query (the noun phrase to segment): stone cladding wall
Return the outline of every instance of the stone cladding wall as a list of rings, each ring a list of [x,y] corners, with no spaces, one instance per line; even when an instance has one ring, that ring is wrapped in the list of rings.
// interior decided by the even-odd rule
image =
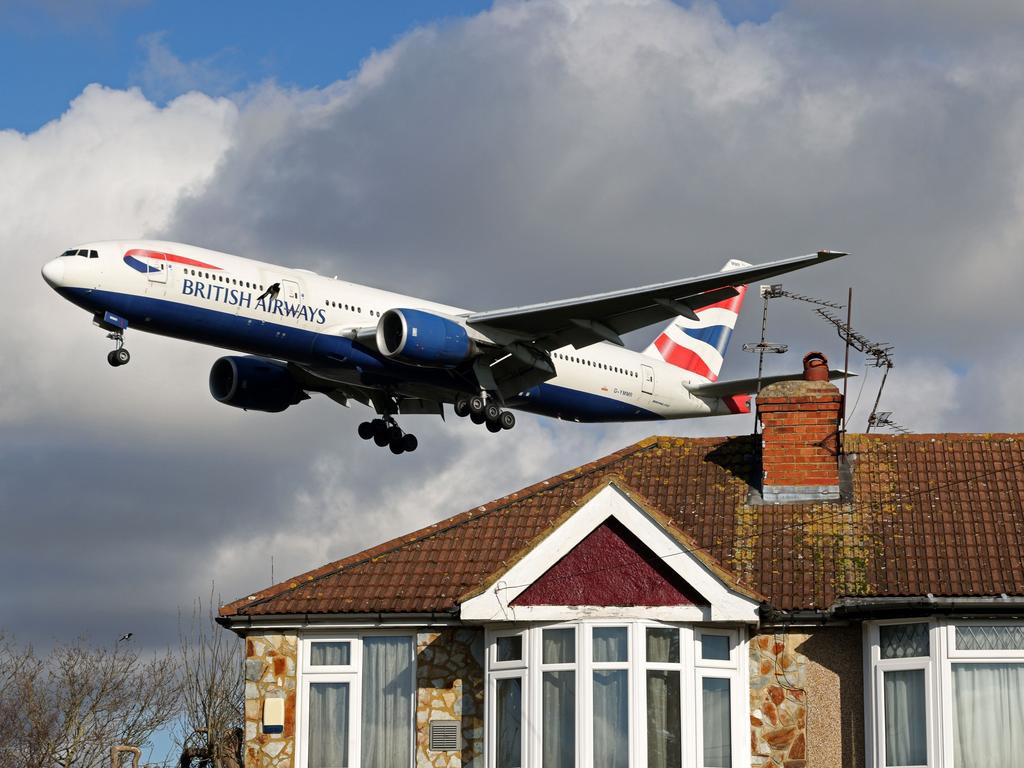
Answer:
[[[805,681],[806,659],[794,650],[805,636],[789,633],[755,634],[750,644],[750,685],[751,763],[754,768],[806,768],[806,718],[807,714]]]
[[[293,634],[275,634],[246,637],[245,685],[245,768],[294,768],[297,637]],[[264,698],[285,698],[285,723],[281,734],[263,734],[262,729],[262,709]]]
[[[416,768],[484,768],[484,634],[482,629],[459,628],[432,632],[422,632],[417,635],[417,702],[416,725]],[[461,722],[462,738],[461,751],[433,752],[429,750],[429,724],[430,720],[457,720]]]
[[[764,632],[753,637],[750,646],[750,687],[751,763],[754,768],[862,768],[864,763],[863,674],[862,670],[863,644],[860,624],[843,627],[824,627],[805,633],[788,631]]]

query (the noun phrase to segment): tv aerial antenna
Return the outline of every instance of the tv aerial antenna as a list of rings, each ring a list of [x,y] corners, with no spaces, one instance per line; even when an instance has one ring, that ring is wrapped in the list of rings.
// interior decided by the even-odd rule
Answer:
[[[788,351],[788,345],[766,341],[767,320],[769,299],[784,298],[816,305],[814,312],[834,326],[845,345],[844,371],[849,369],[849,353],[851,347],[866,355],[869,365],[883,369],[883,374],[868,421],[866,434],[873,428],[886,428],[902,434],[910,432],[892,419],[892,411],[879,411],[878,409],[889,371],[894,367],[893,354],[894,347],[890,344],[874,342],[852,328],[851,322],[852,300],[852,288],[849,289],[847,303],[843,304],[785,290],[781,284],[760,285],[760,291],[763,301],[762,321],[760,342],[743,344],[744,351],[758,354],[757,388],[759,392],[763,373],[764,354],[781,354]],[[844,376],[843,401],[847,403],[848,376]],[[834,311],[846,309],[845,321]],[[845,405],[842,432],[846,431],[846,412]],[[757,428],[755,417],[755,433]]]

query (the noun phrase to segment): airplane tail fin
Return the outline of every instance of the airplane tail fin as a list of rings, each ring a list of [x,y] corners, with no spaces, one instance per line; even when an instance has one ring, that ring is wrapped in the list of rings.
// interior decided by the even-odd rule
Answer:
[[[646,356],[662,360],[687,372],[689,381],[699,384],[716,381],[720,373],[724,356],[747,290],[747,285],[736,286],[738,295],[696,310],[697,319],[693,320],[682,316],[675,317],[643,352]],[[720,271],[725,272],[749,266],[746,262],[731,259]]]

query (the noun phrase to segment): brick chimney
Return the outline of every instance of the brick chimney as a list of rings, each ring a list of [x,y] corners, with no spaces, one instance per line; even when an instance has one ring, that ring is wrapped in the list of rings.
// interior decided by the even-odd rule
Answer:
[[[813,352],[804,357],[804,379],[773,383],[763,388],[756,398],[757,411],[762,429],[762,498],[767,502],[790,502],[836,500],[840,498],[838,441],[842,403],[842,397],[837,387],[828,381],[828,365],[824,354]]]

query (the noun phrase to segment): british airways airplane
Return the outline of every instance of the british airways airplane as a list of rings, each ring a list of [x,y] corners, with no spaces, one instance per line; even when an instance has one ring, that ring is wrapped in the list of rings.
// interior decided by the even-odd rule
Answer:
[[[397,417],[407,414],[445,414],[445,404],[495,433],[515,426],[513,409],[579,422],[616,422],[688,418],[747,412],[756,380],[717,381],[748,284],[846,255],[832,250],[755,266],[733,259],[719,273],[572,299],[479,313],[319,275],[178,243],[156,241],[106,242],[78,245],[42,266],[42,276],[61,296],[88,311],[116,346],[106,359],[114,367],[130,362],[123,335],[130,328],[242,352],[217,359],[208,375],[211,394],[220,403],[248,410],[281,412],[319,392],[344,405],[353,400],[373,408],[378,417],[359,424],[358,435],[398,454],[417,448],[417,438],[398,427]],[[665,329],[643,353],[625,349],[620,335],[666,320]],[[762,384],[795,376],[761,378]]]

